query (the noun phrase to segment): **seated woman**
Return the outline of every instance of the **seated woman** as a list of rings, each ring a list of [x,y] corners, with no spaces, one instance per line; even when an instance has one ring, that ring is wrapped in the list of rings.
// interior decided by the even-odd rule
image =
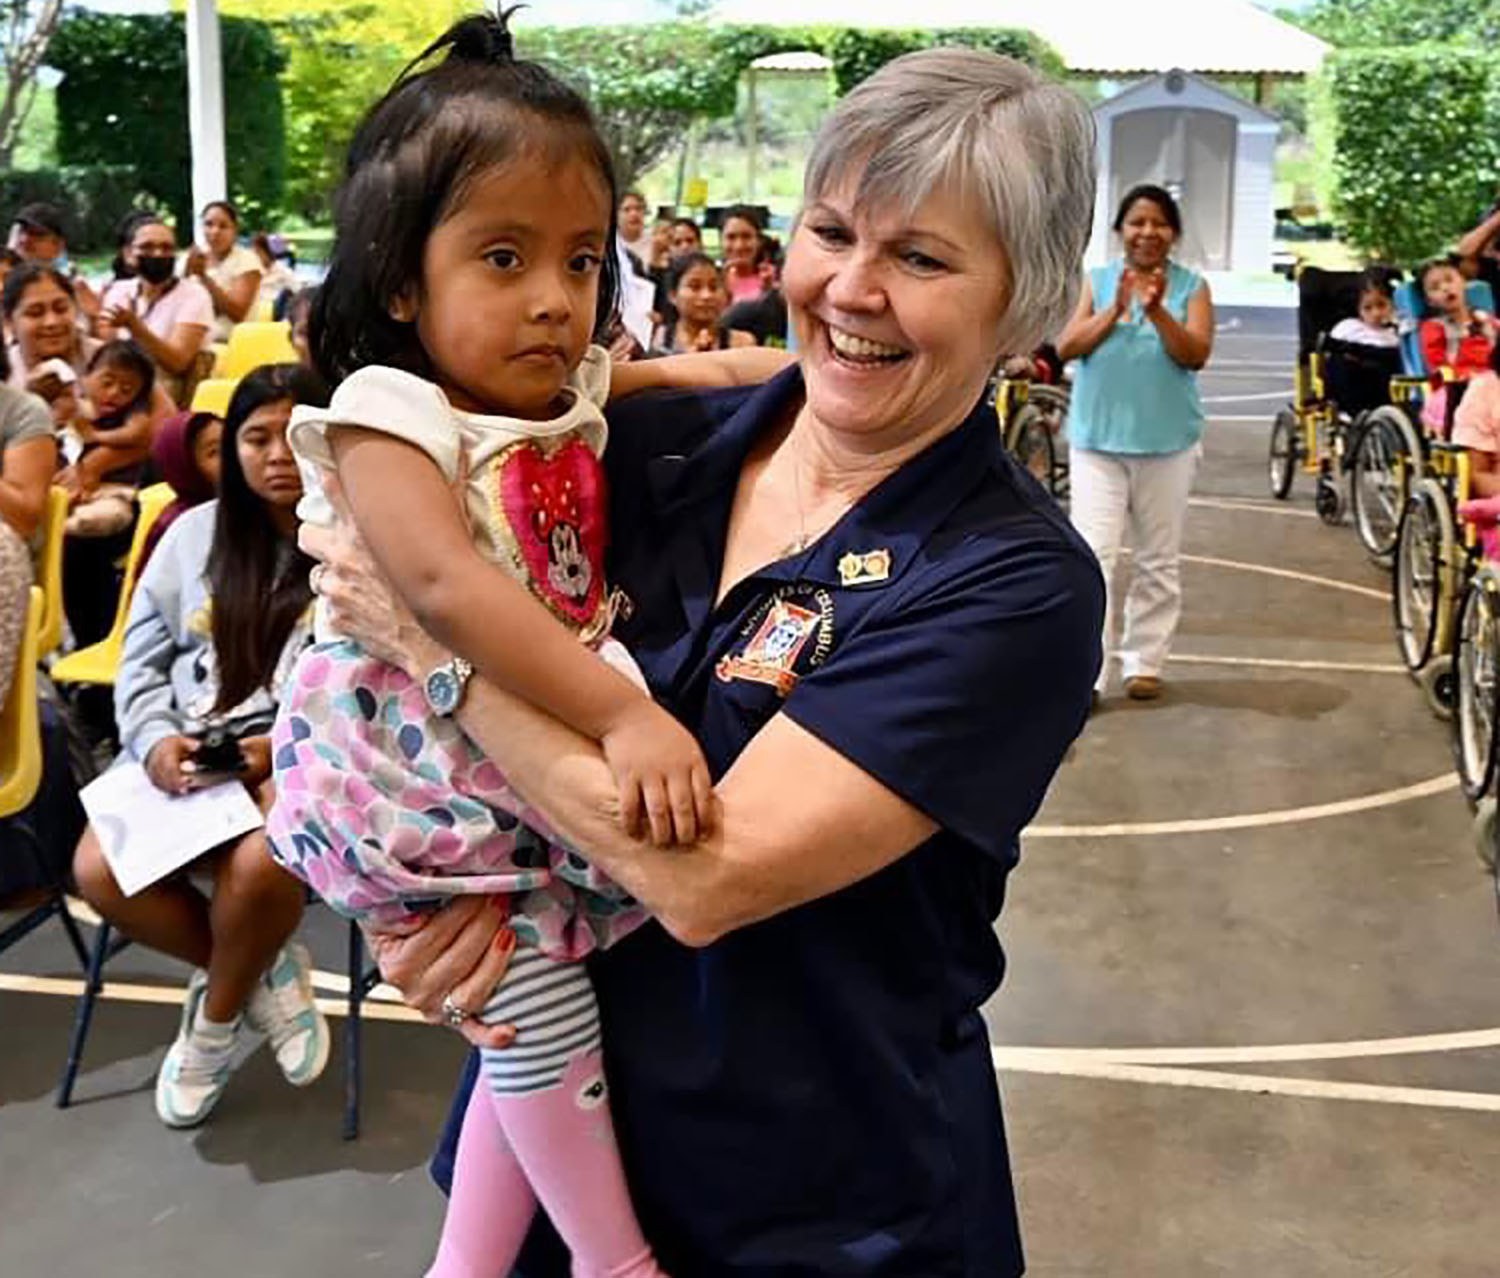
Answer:
[[[1400,372],[1399,336],[1396,325],[1393,295],[1387,276],[1372,271],[1361,280],[1357,315],[1340,320],[1330,332],[1324,346],[1330,397],[1341,410],[1351,417],[1389,403],[1389,380]]]
[[[296,505],[303,487],[285,435],[294,402],[327,403],[326,391],[316,377],[295,365],[271,365],[246,375],[227,412],[220,498],[185,513],[170,529],[141,579],[132,606],[115,697],[125,757],[138,761],[161,790],[176,795],[225,778],[199,770],[193,754],[210,726],[223,729],[238,740],[245,767],[235,774],[268,808],[269,734],[279,689],[310,636],[309,560],[296,549]],[[301,1087],[321,1074],[329,1049],[328,1027],[313,1001],[307,953],[289,940],[303,913],[302,887],[274,864],[259,830],[211,852],[180,873],[128,897],[122,893],[91,829],[79,843],[73,867],[79,890],[96,910],[129,937],[194,966],[177,1037],[161,1063],[156,1090],[157,1115],[170,1127],[190,1127],[206,1119],[227,1085],[242,1020],[268,1037],[285,1078]],[[197,869],[213,875],[213,899],[204,898],[188,877]]]
[[[258,231],[251,239],[250,248],[261,264],[261,280],[259,290],[259,300],[271,308],[274,315],[278,306],[284,306],[285,296],[296,292],[301,285],[295,270],[288,258],[285,242],[280,235],[272,236]]]
[[[6,384],[6,355],[0,347],[0,707],[8,695],[27,612],[28,593],[33,581],[32,549],[41,526],[51,479],[57,463],[57,451],[50,414],[42,400]]]
[[[168,393],[176,404],[186,404],[196,382],[199,356],[204,350],[214,318],[214,305],[208,292],[196,278],[178,278],[174,272],[177,249],[174,231],[164,222],[156,218],[135,225],[125,259],[138,272],[134,278],[115,281],[104,291],[95,336],[101,340],[132,338],[154,361]]]
[[[655,354],[678,354],[756,345],[754,337],[743,331],[725,329],[720,323],[728,306],[728,298],[719,269],[710,258],[700,253],[691,253],[674,261],[668,276],[668,292],[671,308],[668,318],[658,329],[653,342]]]
[[[83,333],[74,286],[66,273],[48,264],[26,263],[11,271],[0,299],[0,306],[11,334],[8,381],[15,388],[39,390],[33,383],[33,372],[49,360],[60,359],[79,377],[83,377],[88,360],[101,343]]]
[[[208,203],[201,214],[202,247],[192,246],[184,257],[182,274],[201,284],[212,300],[214,314],[211,341],[226,343],[234,326],[247,319],[259,295],[264,270],[260,256],[239,243],[240,220],[238,210],[230,201],[221,200]]]

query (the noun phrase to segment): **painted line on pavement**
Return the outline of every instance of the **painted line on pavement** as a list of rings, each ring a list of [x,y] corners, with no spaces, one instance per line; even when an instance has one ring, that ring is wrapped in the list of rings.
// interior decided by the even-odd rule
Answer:
[[[1206,556],[1182,555],[1181,562],[1253,573],[1315,585],[1371,598],[1389,607],[1389,592],[1312,574],[1258,564]]]
[[[1369,1084],[1106,1063],[1012,1061],[1002,1049],[993,1049],[996,1072],[1014,1072],[1084,1078],[1151,1085],[1228,1091],[1321,1100],[1342,1100],[1391,1105],[1500,1113],[1500,1094],[1480,1093]]]
[[[1176,663],[1228,666],[1245,666],[1262,668],[1376,674],[1410,675],[1406,667],[1398,663],[1370,663],[1232,656],[1228,655],[1174,654],[1168,657],[1169,662]]]
[[[1415,784],[1348,799],[1293,808],[1203,818],[1148,822],[1110,823],[1083,825],[1035,825],[1023,831],[1022,839],[1089,838],[1108,838],[1207,833],[1238,829],[1253,829],[1325,819],[1385,808],[1442,794],[1459,787],[1457,774],[1451,771]]]
[[[1297,517],[1308,519],[1317,519],[1318,515],[1313,511],[1290,506],[1284,503],[1272,504],[1240,500],[1204,498],[1189,498],[1188,506],[1197,508],[1216,509],[1235,511],[1247,511],[1264,514]],[[1264,419],[1254,418],[1258,422]]]
[[[1200,399],[1203,404],[1259,402],[1280,401],[1285,402],[1292,398],[1294,391],[1288,390],[1228,395],[1205,396]]]
[[[1145,1048],[1002,1047],[1008,1059],[1075,1059],[1106,1063],[1123,1063],[1143,1066],[1237,1064],[1324,1061],[1438,1054],[1500,1047],[1500,1028],[1380,1039],[1354,1040],[1304,1044],[1278,1044],[1212,1047]]]

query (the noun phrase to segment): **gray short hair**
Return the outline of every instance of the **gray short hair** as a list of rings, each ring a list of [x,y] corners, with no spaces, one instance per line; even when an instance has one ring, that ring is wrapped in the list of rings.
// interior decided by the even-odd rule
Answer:
[[[977,50],[939,47],[898,57],[859,85],[840,102],[821,126],[805,171],[805,200],[814,202],[857,173],[857,202],[864,207],[890,203],[909,215],[935,190],[950,182],[974,196],[987,213],[1009,261],[1011,296],[1006,315],[1003,349],[1009,353],[1025,352],[1058,334],[1077,301],[1083,254],[1091,232],[1095,197],[1095,128],[1090,111],[1079,96],[1013,59]]]

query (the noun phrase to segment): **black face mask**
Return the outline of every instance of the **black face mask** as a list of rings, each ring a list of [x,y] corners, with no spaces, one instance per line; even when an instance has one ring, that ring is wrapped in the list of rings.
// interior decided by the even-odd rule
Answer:
[[[175,260],[168,256],[147,256],[143,255],[138,258],[137,271],[140,277],[152,285],[162,285],[175,274]]]

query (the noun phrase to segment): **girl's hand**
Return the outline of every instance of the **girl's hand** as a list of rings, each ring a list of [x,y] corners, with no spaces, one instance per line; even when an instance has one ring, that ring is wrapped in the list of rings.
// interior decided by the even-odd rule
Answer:
[[[242,755],[246,762],[246,767],[235,776],[253,793],[272,776],[271,737],[263,735],[245,738],[240,743]]]
[[[144,764],[148,777],[158,789],[170,795],[182,795],[194,787],[194,776],[184,765],[190,762],[197,743],[190,738],[180,735],[164,737],[153,746]]]
[[[639,835],[643,808],[652,840],[658,846],[695,843],[710,828],[713,797],[709,770],[696,741],[669,713],[644,697],[605,732],[600,743],[619,790],[622,826],[631,837]]]
[[[385,981],[397,989],[405,1002],[432,1024],[449,1024],[442,1007],[445,999],[474,1015],[454,1028],[474,1046],[499,1049],[509,1046],[516,1036],[510,1025],[486,1025],[476,1017],[504,976],[517,942],[508,925],[508,909],[504,897],[461,897],[444,908],[403,927],[386,929],[363,925],[364,936]]]

